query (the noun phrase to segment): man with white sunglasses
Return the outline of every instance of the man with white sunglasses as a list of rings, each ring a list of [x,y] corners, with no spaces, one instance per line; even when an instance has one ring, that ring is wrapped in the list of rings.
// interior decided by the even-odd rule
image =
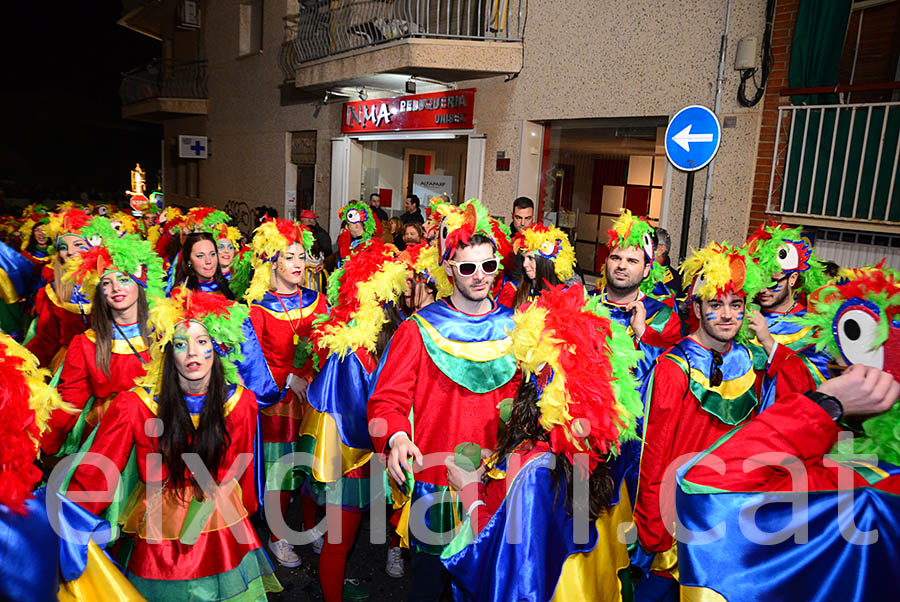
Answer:
[[[515,361],[510,351],[513,311],[493,301],[488,294],[499,269],[497,246],[486,209],[474,199],[459,207],[446,204],[438,210],[444,216],[439,230],[439,249],[442,265],[453,284],[452,294],[421,309],[397,329],[381,361],[368,406],[369,429],[376,451],[385,453],[394,491],[394,503],[404,502],[398,534],[413,554],[409,600],[439,600],[450,579],[438,556],[452,537],[457,521],[467,513],[451,496],[444,461],[461,444],[474,451],[494,449],[497,441],[500,401],[515,397],[518,381]]]

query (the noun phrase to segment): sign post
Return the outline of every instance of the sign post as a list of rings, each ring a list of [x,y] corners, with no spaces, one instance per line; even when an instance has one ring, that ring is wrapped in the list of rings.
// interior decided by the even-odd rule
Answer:
[[[680,256],[682,260],[686,257],[694,180],[694,173],[709,164],[715,156],[719,148],[721,137],[721,126],[714,112],[705,106],[691,105],[680,110],[673,116],[668,125],[665,136],[665,147],[667,158],[675,168],[688,173],[685,194],[685,201],[680,242]]]

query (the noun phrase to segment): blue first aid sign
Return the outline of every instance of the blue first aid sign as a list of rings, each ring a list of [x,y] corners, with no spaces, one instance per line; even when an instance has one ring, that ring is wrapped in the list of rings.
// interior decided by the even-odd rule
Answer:
[[[208,155],[208,140],[206,136],[196,136],[178,135],[179,147],[179,158],[207,159]]]
[[[698,105],[692,105],[679,110],[670,121],[665,134],[665,148],[668,159],[677,168],[683,171],[695,171],[704,167],[711,161],[718,151],[721,137],[721,128],[715,113],[706,107]]]

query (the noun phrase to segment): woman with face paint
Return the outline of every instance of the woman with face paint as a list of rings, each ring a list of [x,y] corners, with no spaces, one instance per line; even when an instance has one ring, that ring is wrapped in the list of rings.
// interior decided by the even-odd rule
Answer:
[[[534,299],[548,289],[570,279],[574,275],[575,257],[574,250],[565,233],[555,227],[547,227],[539,222],[517,233],[513,241],[514,251],[523,255],[523,276],[517,287],[513,307],[516,308]]]
[[[313,374],[309,339],[314,318],[329,311],[323,294],[299,286],[304,277],[306,253],[312,244],[313,236],[309,229],[289,220],[269,218],[258,227],[250,244],[254,276],[243,298],[249,303],[252,329],[247,338],[255,337],[253,349],[246,343],[243,350],[242,376],[248,385],[254,387],[260,404],[260,420],[266,475],[266,491],[280,491],[281,512],[286,514],[292,491],[298,490],[302,483],[292,472],[280,479],[276,466],[278,459],[299,449],[297,441],[300,423],[304,411],[306,386]],[[289,544],[274,529],[269,548],[283,566],[294,567],[300,565],[300,558]],[[303,496],[305,528],[310,529],[315,522],[316,506],[310,497]],[[263,378],[254,370],[253,365],[268,366],[268,374]],[[256,347],[264,357],[255,359]],[[248,375],[243,372],[245,366],[252,371]]]
[[[50,419],[50,430],[42,440],[42,452],[62,456],[75,452],[97,424],[114,396],[133,387],[135,379],[143,375],[149,358],[150,334],[148,319],[150,306],[164,296],[162,286],[164,275],[161,259],[153,252],[151,243],[129,234],[121,238],[106,239],[101,246],[92,247],[81,256],[67,262],[67,277],[73,280],[92,301],[91,328],[73,338],[68,348],[58,387],[62,398],[81,412],[74,414],[58,411]]]
[[[48,283],[39,290],[35,298],[35,313],[37,317],[33,323],[34,333],[26,336],[26,348],[37,357],[42,367],[49,367],[55,374],[65,355],[65,348],[74,336],[84,331],[90,322],[91,303],[78,287],[63,281],[66,261],[79,255],[89,248],[84,232],[94,219],[102,220],[106,218],[92,218],[81,209],[71,209],[60,213],[52,214],[47,227],[48,235],[55,245],[50,262],[52,277]]]
[[[116,484],[126,492],[124,505],[109,504],[108,496],[78,503],[86,509],[121,527],[121,532],[133,536],[133,548],[124,563],[128,579],[148,601],[195,600],[266,600],[266,593],[282,589],[247,517],[258,509],[251,461],[258,413],[254,394],[238,384],[234,363],[243,337],[240,326],[247,317],[247,308],[218,295],[177,289],[170,298],[161,298],[151,313],[151,325],[159,340],[152,346],[147,372],[135,388],[114,398],[89,447],[106,460],[116,475]],[[108,481],[99,463],[82,462],[75,470],[66,494],[105,490]]]

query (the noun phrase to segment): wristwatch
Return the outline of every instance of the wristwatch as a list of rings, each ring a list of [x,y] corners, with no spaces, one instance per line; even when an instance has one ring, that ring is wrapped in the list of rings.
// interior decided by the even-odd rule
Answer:
[[[805,392],[805,396],[815,403],[826,412],[833,421],[837,422],[841,420],[843,416],[843,407],[840,401],[835,397],[816,391]]]

